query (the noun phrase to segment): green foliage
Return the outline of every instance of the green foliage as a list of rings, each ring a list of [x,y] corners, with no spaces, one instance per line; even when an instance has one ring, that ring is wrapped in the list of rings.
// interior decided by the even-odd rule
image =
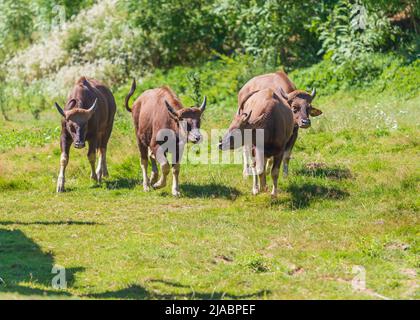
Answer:
[[[35,40],[43,38],[49,31],[73,17],[83,9],[93,4],[93,0],[37,0],[33,1],[25,0],[16,1],[12,0],[0,0],[0,62],[8,56],[25,47]]]
[[[339,90],[362,88],[370,88],[378,92],[385,90],[391,91],[393,95],[406,98],[419,95],[420,77],[419,59],[407,64],[405,59],[397,55],[387,54],[372,53],[361,55],[357,61],[350,60],[345,62],[338,66],[328,57],[321,62],[309,68],[293,71],[291,76],[298,86],[302,88],[309,88],[314,87],[318,88],[321,95],[327,95],[335,92]]]
[[[349,61],[358,60],[363,55],[377,50],[386,48],[391,40],[395,40],[396,29],[391,27],[389,19],[380,11],[374,12],[368,12],[365,6],[357,2],[353,4],[346,0],[340,0],[331,13],[326,21],[318,26],[319,38],[322,42],[322,50],[319,52],[324,52],[328,54],[335,63],[345,63]]]
[[[30,11],[29,2],[27,1],[1,0],[0,3],[0,62],[5,58],[7,54],[18,49],[22,46],[26,46],[29,42],[28,35],[30,34],[32,26],[32,20]]]
[[[201,102],[202,97],[201,88],[201,83],[200,74],[197,72],[192,72],[194,71],[187,73],[187,78],[189,82],[190,86],[190,92],[191,90],[190,96],[193,101],[194,101],[194,105],[199,106]]]

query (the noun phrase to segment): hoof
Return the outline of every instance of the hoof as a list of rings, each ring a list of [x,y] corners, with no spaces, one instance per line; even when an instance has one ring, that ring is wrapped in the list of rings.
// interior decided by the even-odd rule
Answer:
[[[56,191],[57,193],[61,193],[65,192],[65,182],[64,178],[60,178],[59,176],[57,183]]]
[[[153,173],[152,171],[151,178],[151,185],[155,185],[157,183],[158,179],[158,175],[157,173]]]
[[[143,185],[143,189],[145,192],[149,192],[150,190],[150,186],[145,184]]]
[[[166,185],[166,183],[162,183],[158,182],[154,184],[153,183],[153,188],[156,189],[160,189],[165,187]]]
[[[181,193],[177,190],[173,190],[172,193],[173,196],[176,197],[180,197],[181,195]]]
[[[254,188],[252,191],[252,193],[254,196],[259,194],[259,189]]]

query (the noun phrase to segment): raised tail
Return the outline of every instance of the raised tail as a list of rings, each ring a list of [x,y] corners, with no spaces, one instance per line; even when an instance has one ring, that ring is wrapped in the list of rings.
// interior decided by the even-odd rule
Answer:
[[[132,111],[132,110],[129,106],[129,101],[131,97],[134,93],[136,89],[136,81],[137,80],[133,79],[132,85],[130,90],[128,94],[125,99],[125,107],[127,111],[131,113]]]

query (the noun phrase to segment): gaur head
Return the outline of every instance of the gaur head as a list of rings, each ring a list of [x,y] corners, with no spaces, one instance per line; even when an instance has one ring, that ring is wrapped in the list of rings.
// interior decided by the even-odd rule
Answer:
[[[76,107],[77,102],[74,98],[68,102],[68,106],[66,112],[55,102],[55,106],[60,114],[64,117],[64,121],[65,127],[68,132],[71,136],[73,140],[75,148],[84,148],[85,146],[86,137],[88,130],[88,123],[91,118],[95,112],[97,105],[97,99],[95,99],[94,103],[87,109],[80,108]]]
[[[322,111],[312,106],[312,102],[316,95],[315,87],[310,94],[306,92],[301,90],[296,90],[289,93],[284,92],[283,88],[280,88],[281,95],[287,102],[292,111],[293,111],[294,123],[301,128],[309,128],[311,125],[311,121],[309,117],[310,116],[314,117],[322,114]]]
[[[207,98],[205,96],[200,107],[183,108],[179,110],[175,110],[170,104],[169,102],[165,100],[165,104],[169,114],[173,119],[179,123],[180,130],[182,135],[187,138],[187,141],[195,144],[200,143],[202,139],[202,135],[200,131],[201,119],[202,114],[205,110],[207,102]]]
[[[244,135],[245,129],[254,129],[258,128],[261,124],[265,116],[265,114],[260,115],[258,118],[251,121],[250,120],[253,111],[247,113],[243,112],[244,104],[248,100],[250,96],[258,91],[254,91],[247,96],[243,101],[233,119],[228,129],[228,131],[220,141],[219,144],[219,149],[224,151],[227,150],[231,150],[242,146],[244,141]],[[235,144],[235,139],[239,139],[239,144],[237,140]]]

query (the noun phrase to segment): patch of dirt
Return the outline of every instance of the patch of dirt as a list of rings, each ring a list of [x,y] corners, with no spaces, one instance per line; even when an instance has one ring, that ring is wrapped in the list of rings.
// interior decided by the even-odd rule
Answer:
[[[229,257],[225,255],[216,255],[213,260],[213,263],[217,264],[220,263],[228,264],[233,262],[233,258]]]
[[[385,221],[384,223],[384,220],[379,220],[372,222],[376,225],[384,225]]]
[[[407,268],[406,269],[402,269],[401,272],[403,274],[409,277],[410,278],[416,278],[417,274],[416,270],[415,269],[411,269]]]
[[[410,247],[410,245],[404,243],[396,242],[391,242],[386,245],[386,247],[387,249],[392,250],[400,250],[405,251],[409,249]]]
[[[304,273],[305,271],[303,267],[299,266],[291,265],[289,270],[288,273],[289,275],[294,276],[298,276]]]
[[[318,162],[311,162],[313,163],[308,163],[305,165],[306,169],[311,170],[319,169],[321,168],[325,168],[326,166],[326,164],[321,162],[317,163]]]
[[[272,240],[268,247],[265,249],[269,250],[273,250],[278,248],[282,248],[293,249],[293,247],[291,243],[289,242],[287,238],[283,237],[279,238],[277,238]]]

